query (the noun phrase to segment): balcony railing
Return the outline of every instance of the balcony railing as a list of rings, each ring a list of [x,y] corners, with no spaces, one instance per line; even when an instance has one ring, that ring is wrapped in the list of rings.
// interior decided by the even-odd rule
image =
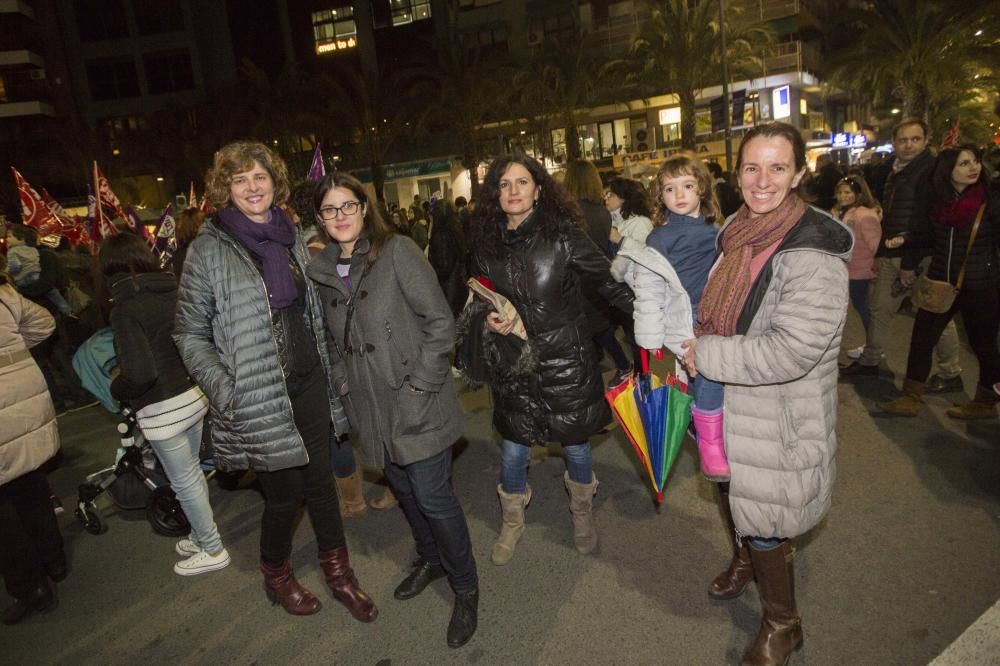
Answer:
[[[635,12],[628,15],[612,17],[606,21],[596,22],[592,27],[594,43],[606,53],[611,56],[620,57],[627,53],[635,36],[639,33],[640,28],[649,17],[649,12]]]
[[[810,19],[812,23],[816,21],[818,4],[810,0],[735,0],[732,4],[733,8],[740,10],[737,15],[739,23],[749,23],[766,22],[793,16],[798,16]]]

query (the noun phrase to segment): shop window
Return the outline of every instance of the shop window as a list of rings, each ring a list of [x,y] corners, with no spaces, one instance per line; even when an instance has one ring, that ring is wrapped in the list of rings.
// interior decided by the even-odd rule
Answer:
[[[140,95],[139,83],[134,61],[130,58],[120,59],[98,60],[87,62],[86,67],[88,81],[92,100],[99,101],[135,97]]]
[[[77,25],[81,42],[90,42],[109,39],[120,39],[128,36],[128,28],[125,11],[122,0],[75,0],[74,6]]]
[[[392,26],[402,25],[429,18],[431,17],[431,2],[428,0],[391,0],[390,4],[392,13]]]
[[[159,94],[195,89],[192,65],[188,52],[184,50],[145,54],[143,58],[145,71],[150,94]]]
[[[133,0],[132,5],[138,31],[140,35],[148,35],[172,32],[179,32],[184,30],[184,15],[181,0],[158,0],[154,3],[147,0]]]
[[[353,11],[353,6],[349,5],[332,9],[314,12],[312,14],[315,49],[318,54],[331,52],[356,46],[357,27]]]

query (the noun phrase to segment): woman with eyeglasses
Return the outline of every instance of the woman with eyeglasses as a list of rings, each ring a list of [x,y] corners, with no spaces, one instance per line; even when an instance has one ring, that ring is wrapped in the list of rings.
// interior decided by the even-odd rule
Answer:
[[[206,177],[207,192],[218,212],[207,219],[191,244],[181,278],[173,336],[187,370],[208,398],[216,465],[223,470],[254,469],[266,498],[261,522],[260,557],[268,598],[292,615],[309,615],[320,611],[320,600],[296,581],[291,566],[292,539],[299,511],[304,501],[316,536],[319,562],[332,595],[360,621],[371,622],[379,613],[374,603],[360,587],[350,564],[331,467],[329,446],[331,425],[339,435],[349,430],[346,415],[337,393],[333,390],[322,310],[314,285],[305,276],[307,254],[303,237],[279,205],[290,195],[286,164],[262,143],[237,141],[220,149]]]
[[[314,197],[318,220],[332,241],[306,270],[316,283],[325,310],[333,368],[334,388],[361,440],[362,453],[368,464],[382,467],[412,530],[418,556],[412,571],[396,588],[394,598],[405,601],[420,594],[431,582],[447,576],[455,595],[446,641],[453,649],[464,645],[476,631],[478,608],[478,578],[465,516],[451,486],[452,446],[463,432],[463,420],[449,364],[456,330],[453,315],[432,268],[414,241],[393,231],[357,179],[343,172],[327,175],[318,185]]]

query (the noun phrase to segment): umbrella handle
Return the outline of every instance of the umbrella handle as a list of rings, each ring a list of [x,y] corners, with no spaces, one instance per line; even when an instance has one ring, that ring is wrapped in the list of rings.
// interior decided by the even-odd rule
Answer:
[[[663,356],[664,356],[662,347],[661,349],[656,350],[655,354],[655,358],[658,360],[663,360]]]
[[[649,352],[644,348],[640,348],[640,352],[641,370],[644,375],[649,375]]]

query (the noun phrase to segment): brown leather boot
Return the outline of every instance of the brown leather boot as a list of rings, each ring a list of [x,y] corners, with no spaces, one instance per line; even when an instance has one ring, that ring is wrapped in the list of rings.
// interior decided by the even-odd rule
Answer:
[[[370,622],[375,620],[378,614],[378,610],[374,602],[361,588],[350,565],[347,547],[343,547],[330,551],[319,551],[319,561],[325,575],[327,584],[334,598],[346,607],[355,619],[364,622]]]
[[[800,617],[797,612],[794,591],[793,551],[789,542],[785,541],[779,547],[769,550],[750,549],[763,611],[763,617],[757,637],[743,657],[742,666],[779,666],[785,664],[791,652],[801,647],[803,640]]]
[[[708,595],[712,598],[718,600],[729,600],[741,596],[749,583],[753,580],[754,575],[749,548],[745,539],[737,535],[731,511],[728,493],[719,492],[719,501],[725,523],[733,540],[734,555],[727,569],[717,575],[710,584]]]
[[[882,413],[895,416],[914,417],[918,415],[924,403],[922,398],[926,387],[925,383],[905,378],[901,395],[893,401],[876,403]]]
[[[997,395],[992,389],[977,385],[975,398],[971,401],[962,405],[957,404],[945,411],[948,417],[961,420],[974,420],[993,419],[997,417],[997,410],[996,405],[999,399]]]
[[[274,567],[262,561],[260,567],[265,579],[267,595],[273,604],[280,604],[287,613],[294,615],[310,615],[319,611],[322,606],[319,600],[310,592],[299,584],[295,578],[291,566],[290,561],[286,560],[281,565]]]
[[[367,515],[367,505],[363,496],[362,477],[360,471],[356,471],[347,477],[335,477],[339,501],[341,516],[345,518],[359,518]]]

